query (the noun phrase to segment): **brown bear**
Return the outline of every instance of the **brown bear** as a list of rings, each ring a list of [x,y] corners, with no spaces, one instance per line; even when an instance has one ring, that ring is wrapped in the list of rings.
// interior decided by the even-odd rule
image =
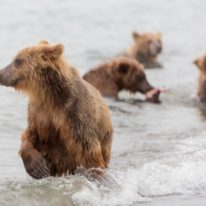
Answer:
[[[161,33],[146,33],[142,34],[135,32],[133,32],[132,37],[133,35],[134,43],[131,47],[130,46],[124,55],[133,58],[137,60],[144,65],[145,68],[159,68],[163,66],[161,64],[157,62],[157,56],[161,53],[162,49],[162,44]]]
[[[206,53],[204,56],[200,57],[200,58],[195,60],[194,63],[198,68],[200,72],[198,84],[198,95],[201,101],[202,102],[206,103]]]
[[[120,56],[122,57],[117,57],[105,63],[101,64],[84,75],[83,78],[94,86],[100,91],[103,96],[114,97],[118,97],[118,93],[123,90],[127,90],[133,93],[138,92],[146,95],[147,100],[155,103],[159,103],[159,95],[162,90],[160,89],[156,89],[152,86],[151,86],[146,77],[144,70],[143,65],[139,63],[135,60],[131,58]]]
[[[80,168],[100,168],[102,169],[107,168],[110,158],[112,138],[112,126],[109,111],[100,93],[91,85],[82,79],[76,69],[65,61],[62,56],[64,48],[62,44],[50,45],[45,41],[31,47],[21,50],[7,67],[0,71],[0,84],[9,87],[13,87],[17,90],[24,92],[29,97],[28,110],[28,123],[27,128],[22,135],[22,142],[20,152],[25,168],[29,175],[37,179],[43,178],[49,176],[60,176],[68,174],[73,174]]]

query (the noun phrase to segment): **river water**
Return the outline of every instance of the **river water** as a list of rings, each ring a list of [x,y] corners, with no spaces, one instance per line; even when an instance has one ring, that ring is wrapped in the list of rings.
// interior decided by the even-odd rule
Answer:
[[[9,88],[0,87],[0,206],[7,206],[68,206],[73,205],[116,206],[132,205],[150,206],[169,205],[184,206],[206,206],[206,111],[197,98],[196,93],[198,72],[192,62],[197,57],[203,54],[206,48],[206,29],[205,25],[206,13],[206,5],[204,0],[108,0],[101,1],[93,0],[82,1],[78,0],[43,0],[29,1],[1,0],[0,13],[0,68],[5,67],[20,49],[45,39],[52,43],[63,43],[65,47],[65,57],[78,68],[82,75],[91,67],[112,57],[125,50],[132,42],[130,35],[133,30],[142,31],[161,31],[163,35],[164,51],[158,60],[164,65],[164,69],[146,70],[148,78],[153,85],[166,87],[168,91],[161,96],[162,104],[141,103],[135,101],[140,95],[132,95],[126,92],[120,94],[122,101],[106,100],[110,107],[114,129],[114,137],[110,167],[107,172],[107,179],[102,182],[92,182],[78,175],[61,178],[50,178],[38,181],[32,180],[26,173],[18,153],[21,132],[26,126],[26,120],[27,98]]]

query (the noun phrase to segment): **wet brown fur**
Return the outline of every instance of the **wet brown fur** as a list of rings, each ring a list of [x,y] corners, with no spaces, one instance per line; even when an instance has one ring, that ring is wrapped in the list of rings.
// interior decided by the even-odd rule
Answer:
[[[59,176],[67,174],[74,174],[79,167],[87,168],[107,168],[110,158],[112,138],[112,126],[109,113],[108,108],[105,104],[103,99],[98,91],[92,86],[82,79],[76,69],[65,61],[62,55],[64,46],[60,45],[51,46],[45,41],[37,45],[23,50],[19,52],[10,67],[14,68],[12,71],[13,78],[11,82],[16,89],[27,94],[29,98],[28,111],[28,126],[22,135],[22,143],[20,153],[27,171],[31,174],[40,172],[40,168],[34,165],[40,165],[44,163],[49,169],[50,175],[55,176]],[[38,175],[34,178],[42,178],[42,175]]]
[[[105,63],[99,65],[95,68],[86,73],[83,77],[84,79],[94,86],[100,91],[103,96],[116,97],[117,97],[119,92],[123,90],[127,90],[133,93],[134,93],[140,90],[140,85],[141,87],[142,82],[146,81],[147,82],[146,76],[142,65],[135,60],[131,58],[125,57],[117,57]],[[148,88],[149,89],[145,88],[145,91],[140,91],[143,93],[153,88],[153,87],[148,84]]]
[[[198,84],[198,95],[201,101],[205,103],[206,101],[206,55],[203,56],[195,60],[194,63],[198,68],[200,73],[199,75]]]

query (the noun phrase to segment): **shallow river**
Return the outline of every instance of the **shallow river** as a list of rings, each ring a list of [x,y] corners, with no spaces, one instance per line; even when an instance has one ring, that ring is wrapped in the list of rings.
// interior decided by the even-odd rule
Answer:
[[[123,101],[106,100],[110,107],[114,129],[114,137],[110,167],[107,172],[107,179],[103,182],[90,182],[85,178],[77,175],[64,178],[50,178],[40,181],[34,181],[26,175],[22,162],[18,154],[20,143],[20,134],[26,126],[26,119],[27,99],[23,96],[8,88],[0,87],[0,206],[60,206],[81,205],[107,206],[126,205],[157,206],[161,205],[192,206],[206,206],[206,112],[196,96],[197,79],[198,73],[192,61],[206,51],[206,29],[205,25],[206,13],[206,5],[204,0],[107,0],[101,1],[91,0],[83,1],[61,0],[29,1],[1,0],[0,13],[0,69],[9,63],[18,50],[26,46],[34,44],[42,39],[46,39],[52,43],[63,43],[65,47],[65,57],[80,70],[82,75],[91,67],[125,50],[132,42],[130,35],[133,30],[142,31],[161,31],[163,35],[164,51],[159,60],[164,65],[164,69],[146,70],[148,78],[153,85],[167,87],[167,92],[161,96],[162,104],[139,103],[134,100],[142,97],[138,95],[132,95],[124,92],[119,95]]]

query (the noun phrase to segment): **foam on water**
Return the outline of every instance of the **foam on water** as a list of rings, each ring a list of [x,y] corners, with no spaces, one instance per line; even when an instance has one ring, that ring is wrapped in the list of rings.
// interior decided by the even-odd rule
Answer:
[[[29,181],[21,180],[17,181],[5,180],[0,183],[0,204],[13,206],[14,205],[51,205],[102,205],[107,206],[114,205],[133,205],[139,202],[144,202],[151,201],[153,197],[172,195],[188,194],[192,195],[197,194],[204,194],[206,191],[206,178],[205,180],[206,166],[205,160],[206,152],[204,151],[200,151],[195,154],[193,153],[182,155],[178,155],[173,158],[167,158],[146,164],[139,168],[129,168],[121,171],[116,168],[115,170],[111,169],[108,172],[107,179],[102,182],[95,182],[89,181],[84,177],[78,175],[65,178],[49,178],[45,180],[37,181]]]

